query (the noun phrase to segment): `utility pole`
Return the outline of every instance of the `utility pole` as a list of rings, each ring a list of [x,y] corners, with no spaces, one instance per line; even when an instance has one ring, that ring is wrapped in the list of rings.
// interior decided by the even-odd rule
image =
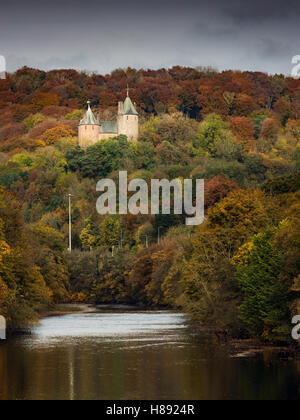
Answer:
[[[123,248],[123,231],[121,228],[120,241],[120,247],[122,251]]]
[[[143,237],[145,238],[145,244],[146,248],[149,248],[149,242],[148,235],[144,235]]]
[[[160,245],[160,230],[164,228],[161,226],[158,228],[158,245]]]
[[[72,250],[72,219],[71,206],[71,202],[72,194],[68,194],[69,204],[69,248],[68,250],[71,254]]]

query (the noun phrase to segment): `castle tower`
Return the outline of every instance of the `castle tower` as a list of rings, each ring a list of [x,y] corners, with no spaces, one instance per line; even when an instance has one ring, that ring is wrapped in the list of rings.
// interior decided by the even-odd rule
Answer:
[[[79,142],[79,146],[85,149],[90,146],[93,145],[99,141],[99,136],[100,124],[99,122],[93,113],[90,106],[90,101],[88,101],[88,109],[84,117],[79,124],[79,131],[78,136]]]
[[[118,134],[122,134],[126,135],[129,140],[137,141],[139,132],[139,117],[138,113],[129,96],[129,88],[127,88],[127,97],[124,103],[119,101],[118,114]]]

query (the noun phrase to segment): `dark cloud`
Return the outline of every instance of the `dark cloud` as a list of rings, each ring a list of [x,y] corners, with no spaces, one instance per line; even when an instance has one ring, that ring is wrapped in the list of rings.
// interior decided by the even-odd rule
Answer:
[[[291,48],[290,44],[274,40],[275,39],[267,38],[267,37],[260,40],[260,47],[258,50],[259,54],[263,57],[270,58],[274,58],[288,54],[288,56],[292,57],[293,51]]]
[[[1,6],[0,25],[0,54],[7,56],[8,66],[11,71],[25,64],[46,69],[69,67],[106,73],[115,68],[128,66],[157,68],[175,65],[212,65],[222,69],[230,68],[290,73],[292,56],[300,53],[298,16],[300,11],[300,2],[293,0],[255,0],[249,3],[242,0],[213,0],[205,2],[201,0],[187,0],[178,4],[173,0],[154,0],[150,1],[134,0],[115,0],[111,2],[99,0],[60,0],[43,1],[31,0],[11,0]]]
[[[224,2],[222,7],[224,14],[231,17],[233,21],[239,24],[247,23],[249,22],[253,24],[269,20],[279,21],[294,15],[295,13],[300,11],[300,6],[298,0],[289,0],[285,2],[276,0],[265,0],[259,1],[257,0],[249,2],[242,2],[238,0],[232,0],[229,2]]]

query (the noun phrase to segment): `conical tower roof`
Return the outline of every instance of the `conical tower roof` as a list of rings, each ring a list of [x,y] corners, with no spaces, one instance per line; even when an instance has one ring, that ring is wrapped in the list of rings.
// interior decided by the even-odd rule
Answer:
[[[79,125],[100,125],[99,122],[92,111],[90,105],[90,101],[88,101],[88,109],[83,119],[81,120]]]
[[[130,98],[128,97],[127,97],[124,102],[123,109],[123,114],[126,115],[138,115],[138,113],[135,108],[135,107],[132,102]]]
[[[123,114],[126,115],[138,115],[138,113],[129,96],[129,87],[127,87],[127,97],[124,102],[123,107]]]

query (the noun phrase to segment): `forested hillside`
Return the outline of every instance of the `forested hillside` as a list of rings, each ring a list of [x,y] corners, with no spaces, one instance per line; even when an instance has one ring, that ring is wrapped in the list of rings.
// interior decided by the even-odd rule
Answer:
[[[40,311],[60,302],[123,303],[179,308],[189,312],[195,321],[217,328],[237,337],[258,337],[265,340],[289,341],[292,315],[300,313],[300,80],[251,72],[217,72],[211,69],[174,67],[168,70],[117,70],[106,76],[63,70],[46,72],[25,68],[0,81],[0,310],[7,318],[11,327],[25,327],[36,319]],[[179,178],[205,179],[205,200],[207,220],[195,229],[185,227],[185,218],[180,216],[99,216],[96,211],[96,182],[105,176],[117,180],[119,170],[127,170],[130,178]],[[102,120],[116,119],[118,100],[124,100],[128,83],[141,118],[139,143],[131,143],[123,136],[103,141],[85,151],[77,147],[77,126],[89,99]],[[73,254],[68,254],[68,194],[73,194]]]

